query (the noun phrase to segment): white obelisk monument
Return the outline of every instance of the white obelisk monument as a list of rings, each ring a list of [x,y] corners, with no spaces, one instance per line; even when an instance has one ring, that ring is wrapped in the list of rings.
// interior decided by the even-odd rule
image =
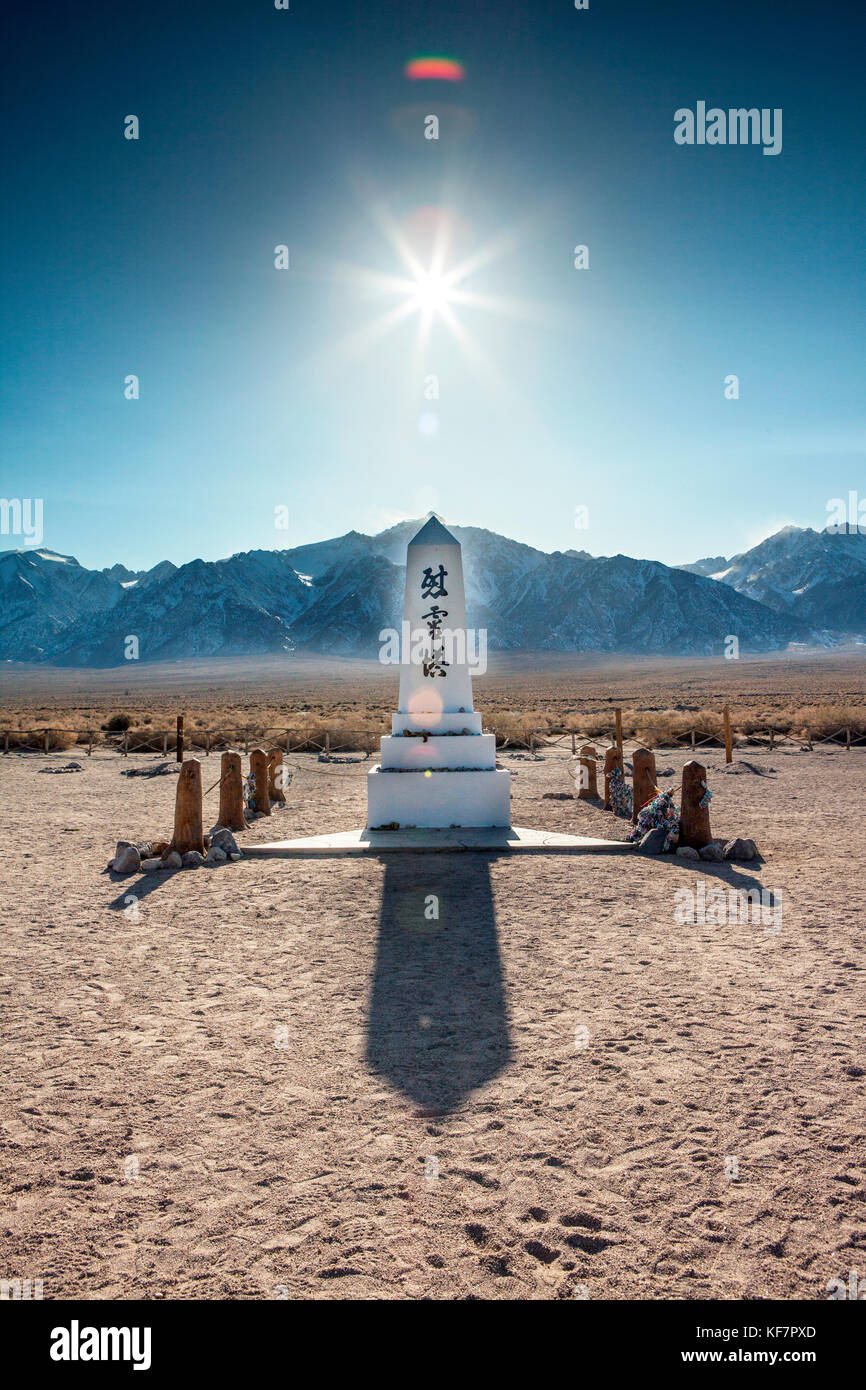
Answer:
[[[496,768],[495,735],[481,733],[481,716],[474,711],[469,667],[461,545],[434,515],[408,544],[405,599],[401,646],[399,710],[392,718],[392,735],[381,738],[381,761],[368,775],[368,828],[451,827],[498,827],[510,825],[510,773]]]

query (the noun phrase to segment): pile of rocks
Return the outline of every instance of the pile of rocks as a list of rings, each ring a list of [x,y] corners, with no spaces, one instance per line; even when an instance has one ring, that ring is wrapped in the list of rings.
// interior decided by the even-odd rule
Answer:
[[[675,852],[679,857],[714,862],[722,862],[726,860],[750,861],[761,857],[754,840],[737,837],[726,841],[714,840],[699,850],[688,846],[678,847]],[[661,854],[668,831],[666,826],[659,826],[647,832],[639,842],[638,849],[647,854]]]
[[[698,850],[688,846],[678,847],[675,854],[684,858],[699,859],[712,862],[721,862],[728,860],[750,861],[761,857],[754,840],[737,837],[725,842],[715,840]]]
[[[205,856],[193,849],[182,856],[167,842],[143,842],[135,843],[123,840],[117,842],[115,856],[108,866],[113,873],[126,876],[131,874],[214,866],[239,859],[243,856],[231,831],[224,827],[217,826],[209,834],[204,836]]]

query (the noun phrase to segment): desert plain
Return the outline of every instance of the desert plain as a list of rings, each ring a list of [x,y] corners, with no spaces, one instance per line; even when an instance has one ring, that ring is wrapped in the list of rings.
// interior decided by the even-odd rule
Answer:
[[[828,1281],[866,1274],[866,1209],[863,872],[866,748],[804,744],[793,736],[774,747],[739,745],[729,768],[719,747],[704,748],[714,836],[754,838],[761,861],[712,863],[661,856],[410,854],[361,858],[260,860],[119,879],[106,870],[116,842],[170,836],[176,776],[124,776],[163,765],[159,752],[13,751],[0,759],[2,840],[0,1273],[43,1281],[44,1299],[826,1299]],[[237,837],[245,845],[364,825],[366,772],[375,759],[349,751],[330,761],[292,753],[287,803]],[[513,823],[619,840],[631,825],[575,797],[568,741],[499,751],[513,775]],[[90,674],[3,686],[3,708],[58,723],[74,710],[174,709],[174,687],[125,692]],[[754,676],[756,704],[781,691],[792,704],[857,699],[855,667],[846,688],[822,666],[797,674],[771,663]],[[682,904],[698,885],[765,889],[777,910],[744,922],[683,922]],[[666,709],[731,697],[699,670],[630,681]],[[657,750],[660,785],[676,789],[689,748]],[[592,705],[577,673],[569,698],[576,711]],[[219,758],[202,756],[205,789],[218,779]],[[607,700],[613,675],[586,675]],[[215,822],[216,792],[208,792],[205,825]],[[242,679],[242,698],[253,717],[255,695]],[[339,698],[365,699],[362,679]],[[682,700],[684,678],[706,683]]]

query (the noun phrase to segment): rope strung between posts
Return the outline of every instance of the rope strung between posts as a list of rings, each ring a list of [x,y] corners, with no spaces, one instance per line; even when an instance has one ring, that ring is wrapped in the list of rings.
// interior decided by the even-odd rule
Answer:
[[[222,776],[207,789],[203,794],[203,796],[210,794],[213,790],[222,785],[227,776]],[[251,772],[244,780],[245,783],[250,784],[254,789],[254,781]],[[296,768],[291,770],[287,780],[290,785],[295,770],[300,770]],[[285,789],[286,777],[284,771],[284,784],[283,789]],[[284,769],[290,766],[286,764],[283,764]]]

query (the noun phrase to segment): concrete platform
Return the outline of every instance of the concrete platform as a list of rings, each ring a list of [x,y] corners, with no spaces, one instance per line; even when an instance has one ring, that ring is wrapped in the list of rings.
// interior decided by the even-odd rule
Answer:
[[[455,829],[484,827],[508,829],[511,818],[510,789],[511,773],[505,769],[472,770],[440,769],[386,771],[376,764],[367,775],[367,825],[374,827],[397,826],[402,829]],[[474,742],[480,745],[482,736],[475,736]]]
[[[577,836],[512,826],[456,829],[417,828],[392,831],[372,831],[365,828],[314,837],[243,846],[244,858],[327,857],[374,855],[390,852],[455,852],[478,851],[583,854],[612,853],[629,854],[637,848],[635,843]]]
[[[465,732],[476,736],[482,733],[482,713],[469,709],[456,712],[436,712],[396,713],[392,715],[392,736],[403,735],[407,730],[417,735],[419,731],[425,731],[432,735],[441,734],[452,736]]]
[[[467,770],[482,771],[495,770],[496,762],[495,734],[481,734],[477,735],[431,735],[426,742],[421,738],[385,736],[380,740],[381,758],[380,765],[383,771],[392,770]]]

